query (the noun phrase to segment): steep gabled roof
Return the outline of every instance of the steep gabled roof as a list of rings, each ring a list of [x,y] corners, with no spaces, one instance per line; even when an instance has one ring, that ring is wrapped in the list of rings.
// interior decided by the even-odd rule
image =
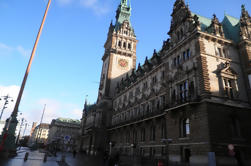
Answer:
[[[237,43],[240,41],[240,20],[231,16],[225,14],[225,16],[222,22],[224,33],[226,38],[234,41]]]
[[[199,21],[201,25],[199,26],[201,26],[201,30],[203,31],[207,30],[205,29],[211,25],[211,19],[204,17],[194,13],[192,13],[192,16],[197,15],[199,19]]]

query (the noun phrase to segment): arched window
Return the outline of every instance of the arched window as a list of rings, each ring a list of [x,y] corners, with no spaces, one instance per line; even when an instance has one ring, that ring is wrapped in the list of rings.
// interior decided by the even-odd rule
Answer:
[[[123,46],[122,45],[121,41],[119,41],[118,44],[119,47]]]
[[[131,43],[128,44],[128,49],[131,50]]]
[[[186,137],[190,135],[190,119],[188,118],[184,118],[186,119],[181,120],[181,124],[180,124],[181,126],[180,131],[181,131],[180,134],[181,132],[181,137]]]
[[[123,48],[127,49],[126,48],[126,42],[123,43]]]

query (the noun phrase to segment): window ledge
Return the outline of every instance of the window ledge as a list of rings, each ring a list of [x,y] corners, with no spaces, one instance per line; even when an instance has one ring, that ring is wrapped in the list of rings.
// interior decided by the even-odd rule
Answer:
[[[233,138],[232,139],[232,140],[237,141],[245,141],[247,140],[241,137],[235,137]]]
[[[181,140],[189,140],[191,138],[189,137],[181,137],[177,139]]]

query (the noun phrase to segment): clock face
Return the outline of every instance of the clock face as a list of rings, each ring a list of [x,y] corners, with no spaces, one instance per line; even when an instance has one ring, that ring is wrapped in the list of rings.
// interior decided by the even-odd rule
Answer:
[[[119,59],[118,62],[119,66],[123,68],[129,67],[128,66],[128,61],[125,59]]]

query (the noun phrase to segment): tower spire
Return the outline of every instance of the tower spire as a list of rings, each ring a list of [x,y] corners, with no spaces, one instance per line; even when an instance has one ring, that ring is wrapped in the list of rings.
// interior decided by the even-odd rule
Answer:
[[[130,0],[129,1],[129,6],[128,4],[128,0],[121,0],[121,2],[119,6],[118,7],[116,15],[116,27],[122,24],[124,21],[128,21],[130,25],[131,8],[131,4]]]

